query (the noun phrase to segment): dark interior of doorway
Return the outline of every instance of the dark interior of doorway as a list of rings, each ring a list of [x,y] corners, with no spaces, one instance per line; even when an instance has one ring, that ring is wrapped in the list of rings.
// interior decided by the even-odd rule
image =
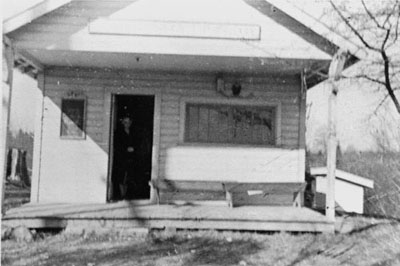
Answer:
[[[154,96],[136,95],[115,95],[113,138],[113,153],[112,176],[112,191],[111,200],[129,200],[150,199],[150,189],[149,182],[151,178],[152,156],[153,130],[154,104]],[[127,116],[131,117],[132,124],[130,132],[133,136],[135,146],[135,155],[134,160],[127,160],[126,156],[120,154],[121,147],[126,146],[125,135],[120,135],[123,130],[122,119]],[[121,181],[126,187],[126,191],[125,195],[121,195]]]

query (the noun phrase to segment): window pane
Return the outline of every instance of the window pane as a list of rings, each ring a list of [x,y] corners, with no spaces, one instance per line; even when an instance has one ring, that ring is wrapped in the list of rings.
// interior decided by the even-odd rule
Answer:
[[[248,108],[240,107],[236,107],[234,108],[233,109],[233,129],[234,133],[233,137],[232,142],[237,143],[253,143],[252,136],[252,111],[247,109]]]
[[[274,137],[275,139],[273,120],[274,122],[274,114],[273,110],[263,110],[259,112],[260,117],[259,124],[259,128],[261,132],[261,142],[267,144],[271,144],[275,143]]]
[[[252,144],[273,145],[275,142],[275,126],[274,122],[275,116],[274,107],[235,106],[227,105],[187,104],[186,136],[185,141],[215,143]]]
[[[227,143],[230,138],[229,125],[229,108],[225,106],[220,106],[222,107],[210,107],[209,112],[209,138],[210,142]]]
[[[84,115],[85,101],[82,99],[63,99],[62,102],[61,133],[61,136],[68,137],[84,137]]]
[[[198,141],[208,142],[208,137],[209,119],[209,108],[206,106],[200,106],[199,109],[199,118],[198,137]]]
[[[198,133],[199,115],[199,107],[189,106],[187,108],[187,113],[186,118],[187,116],[186,127],[186,139],[190,141],[196,141],[198,137]]]

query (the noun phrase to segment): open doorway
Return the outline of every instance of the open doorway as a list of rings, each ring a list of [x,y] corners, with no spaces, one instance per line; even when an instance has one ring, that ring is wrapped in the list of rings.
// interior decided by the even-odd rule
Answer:
[[[154,96],[134,95],[115,95],[113,110],[112,145],[111,152],[113,153],[111,157],[112,162],[111,167],[111,191],[109,199],[113,201],[120,200],[133,200],[150,199],[150,189],[149,182],[151,178],[152,160],[153,127],[154,113]]]

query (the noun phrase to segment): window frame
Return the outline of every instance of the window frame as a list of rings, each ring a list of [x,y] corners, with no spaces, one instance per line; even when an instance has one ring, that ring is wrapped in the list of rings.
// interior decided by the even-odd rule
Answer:
[[[180,99],[180,115],[179,122],[180,120],[179,140],[180,144],[189,145],[201,145],[224,146],[247,146],[270,147],[276,147],[281,146],[281,102],[277,101],[249,100],[251,99],[221,99],[199,98],[194,99],[189,97],[185,97]],[[187,105],[190,104],[196,104],[213,105],[217,106],[219,105],[240,106],[244,107],[267,108],[275,108],[274,113],[275,111],[275,144],[269,145],[258,144],[248,143],[245,144],[241,143],[229,143],[207,142],[199,142],[187,141],[185,140],[186,130],[186,123],[187,119],[186,115]]]
[[[63,97],[62,99],[61,97],[60,112],[60,134],[59,132],[60,139],[69,140],[85,140],[86,138],[87,112],[87,101],[86,97]],[[83,118],[82,133],[80,136],[74,135],[63,135],[63,113],[64,101],[83,101]]]

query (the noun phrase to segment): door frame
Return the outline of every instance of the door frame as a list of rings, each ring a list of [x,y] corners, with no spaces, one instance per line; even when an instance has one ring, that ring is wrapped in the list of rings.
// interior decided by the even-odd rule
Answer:
[[[151,180],[155,180],[158,179],[159,171],[159,158],[160,136],[161,108],[161,92],[158,90],[154,90],[142,91],[138,89],[118,89],[118,91],[112,90],[106,94],[105,101],[109,106],[105,109],[110,111],[106,116],[108,117],[105,132],[109,132],[108,144],[109,142],[108,157],[108,173],[107,180],[106,199],[107,203],[112,201],[113,188],[112,183],[113,151],[114,149],[114,131],[116,124],[116,96],[154,96],[153,123],[153,131],[151,173]],[[157,194],[154,188],[150,185],[150,199],[132,200],[129,202],[135,205],[140,205],[153,204],[157,203]]]

